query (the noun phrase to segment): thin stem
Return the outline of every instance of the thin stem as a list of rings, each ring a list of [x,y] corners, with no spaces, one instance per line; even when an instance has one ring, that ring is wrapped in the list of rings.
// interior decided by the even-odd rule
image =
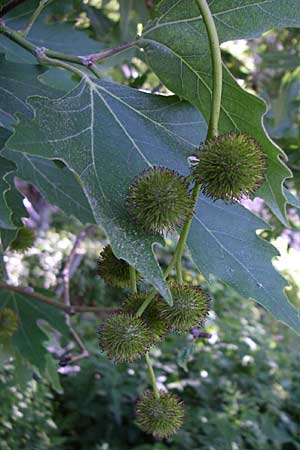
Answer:
[[[89,352],[85,346],[73,325],[71,319],[72,306],[70,298],[70,281],[73,273],[72,269],[73,263],[78,253],[80,247],[85,238],[95,232],[96,228],[94,225],[90,225],[85,229],[80,232],[75,241],[72,249],[67,259],[62,273],[63,277],[63,293],[64,303],[66,307],[68,307],[70,312],[65,312],[65,320],[68,327],[73,338],[77,344],[80,349],[81,353],[76,356],[72,356],[74,362],[74,358],[78,359],[89,357]]]
[[[115,54],[123,52],[123,51],[133,47],[136,46],[136,43],[137,42],[133,41],[128,43],[122,44],[121,45],[114,48],[108,49],[101,52],[96,53],[88,55],[84,57],[81,57],[82,59],[85,58],[87,62],[91,63],[95,63],[100,61],[108,57],[115,55]]]
[[[40,0],[39,4],[35,11],[34,11],[27,24],[21,32],[19,33],[25,37],[28,35],[33,25],[37,19],[44,8],[51,0]]]
[[[101,74],[96,65],[94,64],[90,66],[89,65],[89,69],[96,77],[97,78],[101,79],[99,78],[101,78]]]
[[[131,290],[132,294],[136,294],[137,292],[137,284],[136,271],[134,267],[130,266],[130,276]]]
[[[181,284],[183,283],[182,270],[182,258],[185,246],[190,229],[193,217],[194,211],[193,212],[188,218],[185,223],[181,233],[180,236],[176,249],[176,268],[178,283]],[[192,196],[194,208],[192,209],[195,209],[197,202],[200,190],[200,185],[195,185],[193,191]]]
[[[152,386],[153,391],[156,398],[159,399],[160,397],[159,391],[157,387],[156,380],[152,364],[148,353],[146,353],[145,357],[147,365],[149,376]]]
[[[208,138],[210,138],[218,136],[218,127],[221,107],[222,91],[222,64],[220,44],[217,31],[212,13],[206,0],[195,0],[199,8],[203,18],[204,24],[205,24],[209,40],[211,55],[213,75],[212,98],[211,114],[210,116],[208,132]]]
[[[39,301],[47,304],[51,306],[62,310],[69,313],[81,313],[90,312],[102,314],[109,314],[113,312],[118,311],[118,308],[105,307],[89,306],[79,306],[75,305],[71,307],[71,312],[69,307],[64,304],[54,300],[49,297],[43,295],[33,291],[29,288],[23,288],[10,285],[4,283],[0,283],[0,288],[5,290],[15,292],[24,295],[29,296]]]
[[[149,305],[152,301],[154,298],[156,294],[156,290],[154,289],[153,289],[146,298],[138,310],[135,315],[135,317],[141,317],[144,312]]]
[[[13,30],[6,26],[5,27],[4,21],[1,20],[0,25],[0,32],[6,36],[6,37],[15,42],[35,56],[36,56],[36,46],[22,36],[20,33]]]
[[[46,56],[46,49],[42,48],[36,48],[35,51],[35,55],[37,59],[40,64],[46,64],[44,65],[59,67],[76,74],[81,78],[85,78],[88,79],[87,75],[83,71],[72,65],[62,61]]]
[[[167,268],[164,273],[165,280],[169,275],[175,264],[176,266],[176,270],[179,283],[182,283],[182,271],[181,262],[185,244],[190,228],[193,216],[193,213],[187,220],[184,226],[179,239],[175,250],[172,258]],[[157,290],[153,289],[146,298],[136,313],[136,317],[141,317],[143,313],[149,305],[154,298]],[[196,205],[200,189],[200,185],[195,185],[193,192],[192,197],[194,201],[194,207]]]
[[[156,295],[156,290],[154,289],[152,289],[149,294],[144,301],[138,310],[135,315],[137,317],[141,317],[144,312]],[[164,278],[167,278],[170,273],[176,262],[176,253],[177,247],[167,268],[164,273]]]
[[[222,64],[220,44],[217,31],[211,11],[206,0],[195,0],[201,12],[206,28],[209,40],[211,55],[213,75],[212,98],[211,112],[210,117],[207,137],[212,138],[218,136],[218,128],[221,108],[222,90]],[[182,270],[182,258],[186,242],[192,221],[194,215],[191,215],[185,223],[177,247],[176,269],[178,282],[181,284],[183,283]],[[197,202],[200,190],[200,185],[195,185],[192,195],[195,209]]]

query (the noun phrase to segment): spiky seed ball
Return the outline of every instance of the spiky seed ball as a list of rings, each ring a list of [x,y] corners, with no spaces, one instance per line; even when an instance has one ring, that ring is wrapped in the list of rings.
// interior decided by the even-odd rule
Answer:
[[[98,260],[98,272],[101,277],[106,283],[119,288],[130,288],[130,268],[129,264],[125,261],[121,259],[116,258],[112,250],[111,246],[106,246],[102,251]],[[137,273],[137,280],[140,280],[140,275]]]
[[[189,184],[187,180],[175,171],[159,167],[154,167],[146,170],[136,179],[129,189],[127,201],[128,209],[132,217],[136,222],[144,231],[159,234],[173,230],[176,226],[180,226],[192,211],[192,200],[189,191]]]
[[[129,362],[137,359],[146,354],[153,342],[153,337],[149,329],[146,324],[141,318],[137,318],[130,314],[124,313],[109,316],[99,330],[100,337],[99,342],[100,349],[107,353],[108,358],[113,360],[118,363],[125,362]]]
[[[199,162],[194,171],[194,176],[197,183],[201,184],[202,191],[205,195],[214,199],[221,199],[227,202],[235,202],[245,196],[248,197],[258,189],[265,179],[266,167],[266,158],[260,145],[255,139],[244,133],[230,133],[208,140],[199,154]]]
[[[6,339],[11,337],[16,331],[18,327],[18,321],[16,313],[11,309],[9,308],[4,308],[0,310],[0,339]]]
[[[202,326],[209,312],[209,297],[200,287],[185,285],[180,285],[174,282],[170,282],[170,289],[173,299],[173,305],[171,306],[164,303],[162,309],[161,316],[171,330],[179,332],[187,332],[194,326]]]
[[[165,322],[161,317],[162,307],[162,303],[157,295],[143,313],[142,318],[146,323],[150,330],[153,335],[153,339],[154,343],[160,342],[163,336],[167,333],[168,329]],[[126,300],[123,305],[123,310],[128,313],[135,314],[146,298],[146,294],[134,294],[129,296]]]
[[[158,400],[152,392],[145,393],[141,399],[137,402],[136,412],[137,416],[137,422],[139,426],[143,431],[153,435],[158,438],[166,438],[176,433],[182,425],[184,417],[184,410],[183,403],[173,394],[160,391],[160,397]]]
[[[35,238],[35,234],[33,230],[27,227],[22,227],[18,230],[16,238],[10,243],[10,249],[14,251],[17,251],[22,252],[27,250],[33,246]]]

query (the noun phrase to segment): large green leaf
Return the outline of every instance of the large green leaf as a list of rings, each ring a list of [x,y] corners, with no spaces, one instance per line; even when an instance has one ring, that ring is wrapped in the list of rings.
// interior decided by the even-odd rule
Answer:
[[[38,321],[42,320],[47,322],[56,330],[67,336],[69,331],[65,321],[64,316],[61,310],[47,304],[41,302],[33,298],[29,295],[14,292],[1,288],[0,291],[0,309],[5,308],[9,308],[13,310],[17,316],[18,322],[18,326],[17,330],[11,339],[11,343],[21,356],[43,372],[46,367],[46,361],[47,352],[43,344],[47,340],[47,336],[38,324]]]
[[[203,114],[207,120],[210,112],[212,74],[207,33],[196,2],[188,0],[161,0],[156,12],[157,19],[146,27],[140,40],[140,44],[146,52],[148,62],[161,79],[172,91],[193,103]],[[242,130],[256,137],[263,147],[268,159],[268,168],[267,179],[258,194],[263,197],[272,210],[282,222],[286,224],[285,211],[286,200],[282,190],[282,183],[285,178],[291,176],[290,172],[280,159],[281,150],[267,137],[262,121],[266,108],[261,100],[243,91],[231,76],[229,72],[224,68],[224,77],[220,131],[223,133],[234,130]],[[284,2],[280,0],[225,0],[209,2],[216,24],[221,42],[233,39],[249,38],[254,37],[273,27],[300,26],[300,9],[298,0],[288,0]]]
[[[96,221],[106,232],[117,256],[126,260],[145,276],[162,294],[166,299],[170,300],[169,290],[153,254],[152,247],[155,241],[160,242],[160,238],[146,235],[133,224],[129,217],[125,202],[128,188],[136,176],[151,165],[163,165],[186,173],[188,168],[186,159],[196,148],[195,141],[205,137],[206,127],[202,127],[202,136],[200,136],[200,125],[203,119],[193,107],[175,97],[152,96],[138,91],[110,83],[93,81],[85,79],[72,91],[62,99],[56,100],[36,97],[30,99],[29,104],[36,110],[33,122],[23,118],[16,128],[16,132],[9,141],[8,148],[53,159],[62,159],[71,170],[76,174],[88,200]]]
[[[238,204],[229,207],[220,201],[213,203],[201,196],[199,200],[188,238],[188,244],[191,255],[197,267],[207,279],[214,275],[235,289],[246,298],[252,298],[269,310],[279,320],[286,323],[300,335],[300,322],[298,312],[288,301],[283,291],[287,283],[275,270],[270,262],[273,257],[279,255],[274,247],[256,235],[255,230],[267,228],[266,223]]]

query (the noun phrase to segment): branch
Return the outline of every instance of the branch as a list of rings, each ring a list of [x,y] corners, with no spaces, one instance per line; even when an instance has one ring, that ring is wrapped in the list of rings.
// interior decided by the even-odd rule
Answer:
[[[0,20],[0,33],[4,34],[9,39],[18,44],[23,48],[28,51],[39,60],[40,63],[64,68],[64,69],[75,72],[81,77],[85,74],[74,67],[66,64],[64,62],[74,63],[85,67],[92,71],[94,75],[100,77],[95,64],[100,61],[108,57],[121,52],[136,45],[135,41],[121,45],[117,47],[102,51],[102,52],[80,56],[69,55],[56,51],[45,48],[37,47],[24,37],[21,32],[18,32],[6,26],[4,20]]]
[[[51,306],[62,310],[70,314],[70,308],[65,305],[66,304],[61,303],[39,293],[33,291],[30,287],[24,288],[14,286],[4,283],[0,283],[0,289],[6,290],[29,296],[37,300],[47,304]],[[119,310],[119,308],[108,307],[86,306],[81,306],[73,305],[71,313],[81,313],[90,312],[97,313],[105,315]]]
[[[26,0],[11,0],[5,5],[4,5],[0,11],[0,17],[4,16],[6,14],[12,10],[16,7],[24,2]]]
[[[25,37],[28,35],[33,25],[43,10],[51,0],[40,0],[39,4],[35,11],[33,13],[28,22],[22,31],[19,33]]]
[[[65,305],[71,308],[71,305],[69,291],[70,279],[74,272],[72,269],[73,263],[78,253],[79,248],[85,238],[94,233],[97,228],[93,225],[92,225],[81,231],[77,237],[73,246],[72,250],[69,255],[66,262],[62,273],[64,290],[64,301]]]
[[[62,273],[63,277],[63,285],[64,289],[63,291],[64,303],[67,308],[70,311],[65,313],[65,317],[66,323],[70,331],[73,338],[79,347],[82,352],[78,355],[71,355],[70,358],[71,358],[70,362],[74,362],[80,359],[89,357],[90,353],[85,346],[77,332],[74,328],[71,321],[71,314],[73,309],[71,304],[70,297],[70,280],[73,273],[72,268],[73,263],[76,258],[77,254],[82,243],[86,237],[94,233],[97,226],[91,225],[80,232],[76,239],[72,249],[68,257],[66,262]]]
[[[96,53],[85,56],[80,57],[83,63],[88,66],[91,64],[94,64],[106,58],[122,52],[127,49],[134,47],[136,44],[135,40],[132,42],[126,43],[116,47]]]

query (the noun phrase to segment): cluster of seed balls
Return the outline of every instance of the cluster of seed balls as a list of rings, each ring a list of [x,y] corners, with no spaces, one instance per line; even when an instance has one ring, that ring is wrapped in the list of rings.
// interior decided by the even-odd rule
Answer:
[[[131,294],[124,301],[120,312],[110,315],[99,328],[99,343],[101,350],[105,351],[109,359],[117,363],[121,363],[134,361],[145,355],[153,345],[158,344],[170,331],[181,332],[187,332],[193,327],[202,326],[209,312],[209,298],[205,291],[198,287],[186,285],[180,285],[173,281],[169,285],[173,300],[173,306],[169,305],[157,294],[140,318],[135,315],[147,297],[146,293]],[[175,433],[182,426],[183,416],[183,404],[177,397],[170,393],[160,392],[160,398],[156,398],[153,393],[147,392],[138,402],[136,411],[139,425],[141,429],[159,438],[163,438]],[[110,246],[106,246],[99,257],[99,273],[106,283],[115,286],[126,288],[130,288],[130,276],[129,265],[123,260],[115,257]],[[141,279],[138,273],[137,278]]]
[[[169,331],[188,332],[191,328],[202,326],[209,312],[209,297],[201,288],[177,283],[173,280],[169,285],[173,300],[173,306],[166,304],[158,293],[141,316],[137,313],[146,298],[146,293],[131,294],[124,302],[120,313],[109,316],[100,328],[100,348],[115,362],[130,362],[138,359],[149,351],[150,347],[160,342]],[[203,194],[215,200],[220,199],[227,202],[234,202],[255,192],[265,179],[266,164],[263,152],[256,140],[245,134],[230,133],[207,141],[197,156],[199,161],[193,171],[192,182],[199,184]],[[180,226],[193,214],[193,202],[190,191],[190,180],[167,168],[153,167],[145,171],[137,177],[129,189],[127,202],[130,215],[139,227],[148,233],[161,234],[171,231]],[[184,414],[182,402],[173,394],[161,392],[159,398],[147,391],[137,404],[137,418],[141,429],[160,438],[168,437],[176,432],[182,424]],[[115,257],[111,247],[107,246],[103,251],[99,260],[99,273],[107,283],[122,288],[130,288],[130,267],[126,262]]]

